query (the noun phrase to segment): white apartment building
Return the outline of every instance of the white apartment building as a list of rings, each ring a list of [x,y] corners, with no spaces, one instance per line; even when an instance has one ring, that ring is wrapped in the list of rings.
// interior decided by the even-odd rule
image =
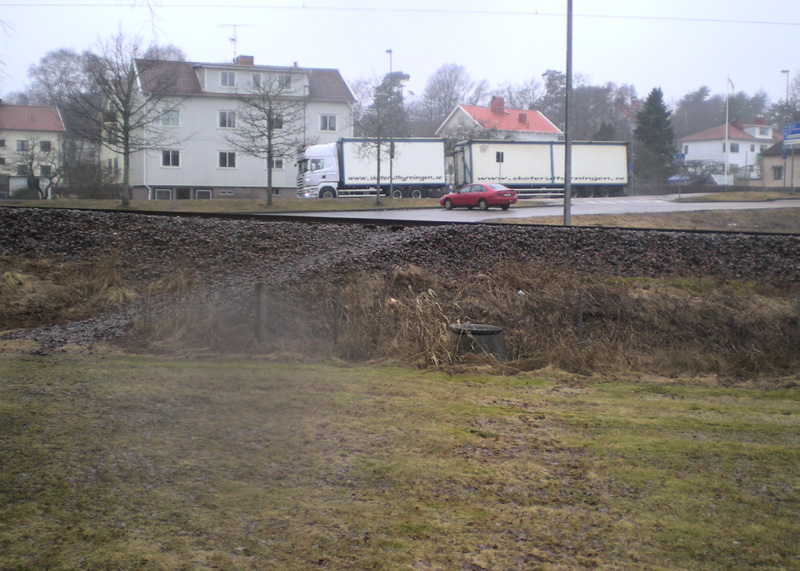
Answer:
[[[256,66],[252,56],[239,56],[230,64],[199,63],[168,61],[159,62],[157,67],[148,61],[147,72],[139,74],[140,89],[144,95],[153,90],[155,82],[179,103],[177,107],[161,116],[160,132],[169,134],[167,139],[176,142],[131,154],[130,179],[133,199],[193,199],[235,197],[264,197],[267,184],[266,159],[245,154],[230,143],[231,135],[242,126],[242,93],[264,81],[279,79],[284,88],[280,95],[284,102],[296,101],[302,112],[302,139],[305,144],[333,142],[340,138],[353,136],[351,112],[355,97],[337,70],[293,67]],[[272,184],[276,192],[294,195],[296,184],[295,155],[273,157]],[[119,170],[122,160],[120,156],[104,151],[104,166]],[[169,86],[164,87],[164,76],[170,78]]]

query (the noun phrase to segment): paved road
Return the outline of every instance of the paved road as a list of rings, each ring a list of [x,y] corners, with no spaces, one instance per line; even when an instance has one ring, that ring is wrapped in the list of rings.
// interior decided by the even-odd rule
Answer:
[[[324,217],[361,218],[381,220],[448,222],[474,222],[491,220],[551,216],[563,217],[563,200],[521,200],[509,210],[491,209],[486,211],[459,209],[448,211],[441,209],[395,209],[379,211],[355,211],[325,212]],[[595,198],[577,198],[572,200],[571,215],[677,212],[687,211],[788,208],[800,208],[800,199],[763,202],[726,202],[690,203],[676,202],[677,195],[656,196]],[[297,215],[314,217],[315,213],[297,213]]]

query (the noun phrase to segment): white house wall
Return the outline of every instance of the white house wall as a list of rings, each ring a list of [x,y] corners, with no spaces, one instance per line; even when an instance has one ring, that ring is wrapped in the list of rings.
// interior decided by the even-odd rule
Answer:
[[[175,134],[169,138],[179,142],[161,145],[157,150],[136,153],[131,160],[131,185],[168,188],[179,187],[208,188],[265,188],[267,176],[266,160],[236,152],[236,168],[223,168],[219,166],[219,152],[236,150],[227,140],[234,135],[235,129],[219,128],[219,111],[237,111],[238,103],[232,99],[204,95],[184,101],[180,106],[180,126],[162,128]],[[350,106],[342,103],[310,102],[306,108],[307,144],[332,142],[342,137],[352,137]],[[295,157],[283,157],[283,169],[273,169],[273,186],[277,188],[296,188]],[[180,165],[176,167],[162,165],[162,150],[178,150],[180,154]],[[336,131],[320,131],[320,117],[324,114],[336,116]]]

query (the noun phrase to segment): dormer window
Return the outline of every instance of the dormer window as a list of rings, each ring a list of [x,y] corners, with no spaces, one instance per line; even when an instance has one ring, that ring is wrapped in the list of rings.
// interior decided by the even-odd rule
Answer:
[[[292,86],[292,75],[287,74],[283,74],[278,76],[278,85],[281,90],[286,91],[292,91],[293,87]]]
[[[235,82],[235,71],[220,71],[220,85],[224,87],[235,87],[236,83]]]

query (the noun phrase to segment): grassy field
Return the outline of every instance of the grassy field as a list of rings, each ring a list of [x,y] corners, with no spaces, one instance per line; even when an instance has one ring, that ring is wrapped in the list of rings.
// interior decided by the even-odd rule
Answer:
[[[183,361],[121,356],[0,354],[0,569],[491,569],[788,569],[800,566],[797,543],[800,467],[798,392],[792,385],[768,390],[641,378],[610,382],[543,371],[526,375],[457,374],[391,367],[347,367],[240,360]]]

